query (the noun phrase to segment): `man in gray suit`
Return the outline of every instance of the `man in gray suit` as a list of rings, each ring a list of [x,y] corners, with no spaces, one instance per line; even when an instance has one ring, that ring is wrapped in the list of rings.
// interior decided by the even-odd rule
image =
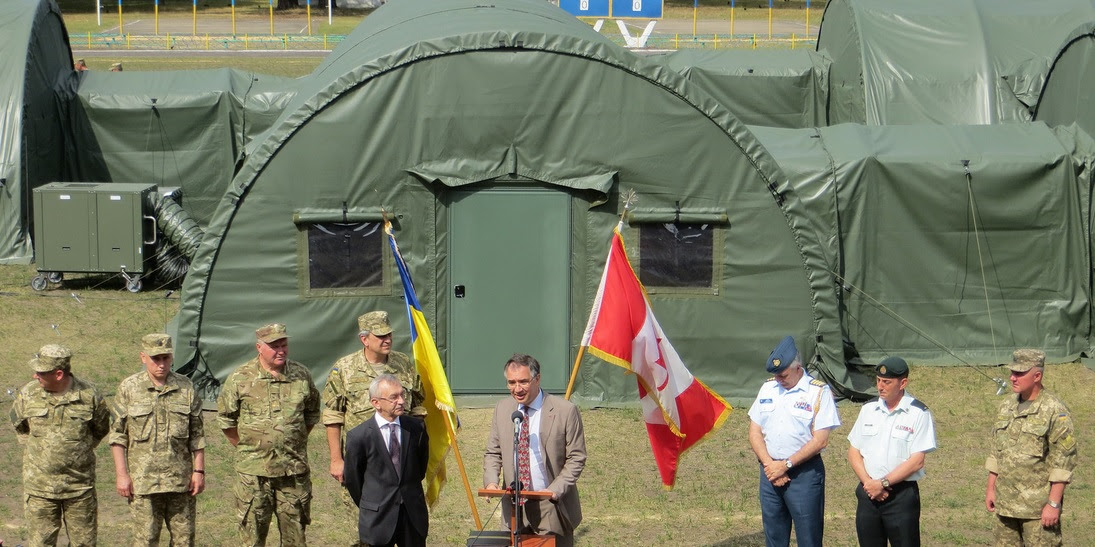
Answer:
[[[583,519],[576,482],[585,466],[586,452],[583,424],[577,408],[566,399],[543,392],[540,388],[540,365],[532,356],[517,353],[505,363],[504,373],[511,396],[496,404],[484,459],[484,487],[497,490],[500,471],[505,485],[511,485],[514,480],[513,416],[516,410],[523,414],[518,455],[523,457],[518,470],[522,478],[522,490],[546,490],[552,492],[551,498],[538,501],[531,500],[524,504],[521,533],[553,534],[559,546],[573,545],[574,530]],[[508,526],[512,504],[503,502],[503,521]]]

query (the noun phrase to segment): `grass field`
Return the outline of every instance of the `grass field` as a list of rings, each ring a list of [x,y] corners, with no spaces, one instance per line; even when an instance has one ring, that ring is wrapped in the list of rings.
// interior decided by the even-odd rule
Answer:
[[[757,466],[747,443],[747,406],[736,408],[724,428],[685,456],[676,489],[667,493],[660,486],[638,409],[583,409],[590,460],[580,482],[585,521],[579,530],[580,545],[763,545],[757,498]],[[36,293],[27,286],[34,269],[24,266],[0,266],[0,347],[4,347],[0,384],[8,393],[31,379],[25,362],[42,343],[61,341],[75,349],[74,372],[111,394],[121,379],[139,369],[138,340],[145,333],[161,330],[177,308],[176,294],[158,290],[131,295],[117,279],[75,278],[62,287]],[[923,505],[922,532],[925,545],[984,545],[990,543],[992,518],[983,508],[984,460],[990,422],[1000,401],[991,382],[971,368],[914,368],[910,389],[934,410],[940,449],[927,458],[927,477],[922,484]],[[1081,544],[1095,533],[1095,516],[1082,508],[1095,506],[1095,495],[1084,463],[1094,447],[1090,433],[1095,422],[1095,373],[1079,364],[1060,364],[1048,368],[1048,387],[1071,405],[1078,431],[1082,465],[1067,492],[1064,520],[1065,544]],[[199,545],[233,544],[232,451],[213,425],[213,413],[206,413],[208,490],[199,497]],[[854,545],[854,478],[846,462],[847,434],[860,406],[844,401],[839,407],[843,422],[824,455],[828,469],[826,524],[826,545]],[[346,545],[357,517],[339,506],[337,485],[326,475],[326,445],[319,429],[309,439],[315,493],[309,537],[312,545]],[[11,427],[0,428],[0,453],[10,455],[0,462],[0,491],[12,494],[0,497],[0,538],[12,546],[25,539],[21,508],[20,450]],[[431,516],[430,545],[462,545],[474,523],[453,462],[449,457],[450,482]],[[126,532],[126,506],[113,490],[113,471],[106,445],[97,450],[101,546],[123,545]],[[462,408],[459,444],[474,488],[478,486],[490,412],[487,408]],[[482,520],[496,526],[493,503],[476,501]],[[981,368],[988,376],[1000,375],[997,369]]]

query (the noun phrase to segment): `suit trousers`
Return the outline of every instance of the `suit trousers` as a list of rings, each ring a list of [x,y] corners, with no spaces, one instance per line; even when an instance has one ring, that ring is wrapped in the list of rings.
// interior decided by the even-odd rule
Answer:
[[[856,528],[858,540],[862,547],[886,547],[887,543],[895,547],[917,547],[921,544],[919,527],[921,506],[918,484],[916,481],[902,481],[891,486],[890,495],[883,502],[869,499],[861,483],[856,487],[856,495],[858,502],[856,513]]]
[[[425,547],[426,543],[425,539],[410,522],[407,513],[406,505],[401,504],[399,511],[396,528],[391,539],[390,543],[371,546],[374,547],[391,547],[395,546],[404,547]]]
[[[800,547],[821,547],[824,527],[825,468],[821,456],[816,456],[790,469],[787,474],[791,480],[786,486],[774,487],[765,475],[762,465],[760,469],[760,500],[765,538],[767,547],[785,547],[789,545],[792,523],[795,531],[797,543]]]

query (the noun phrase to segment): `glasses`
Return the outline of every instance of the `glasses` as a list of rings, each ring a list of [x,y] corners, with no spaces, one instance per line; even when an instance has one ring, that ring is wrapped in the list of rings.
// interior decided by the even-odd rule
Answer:
[[[510,387],[529,387],[534,379],[523,379],[519,380],[507,380],[507,385]]]
[[[378,399],[390,402],[390,403],[395,404],[405,401],[405,397],[403,393],[401,393],[396,395],[387,397],[378,397]]]

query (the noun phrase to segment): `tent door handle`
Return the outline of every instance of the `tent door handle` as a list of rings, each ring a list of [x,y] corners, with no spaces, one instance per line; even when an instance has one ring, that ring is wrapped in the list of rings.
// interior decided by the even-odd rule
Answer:
[[[464,298],[466,293],[464,285],[454,285],[454,296],[457,298]]]

